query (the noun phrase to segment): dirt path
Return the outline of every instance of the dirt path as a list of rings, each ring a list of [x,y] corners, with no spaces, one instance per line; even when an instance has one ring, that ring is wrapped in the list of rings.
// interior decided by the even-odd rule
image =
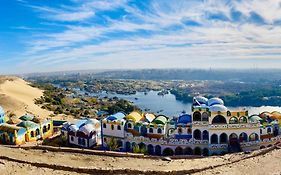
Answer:
[[[210,157],[202,159],[185,159],[173,160],[169,162],[158,160],[135,158],[127,158],[103,156],[93,155],[89,155],[74,153],[55,152],[49,151],[46,152],[41,150],[25,150],[0,146],[0,169],[5,174],[34,174],[34,172],[39,172],[35,174],[42,174],[47,175],[55,173],[58,174],[77,174],[78,171],[74,168],[105,170],[110,170],[108,174],[115,174],[114,170],[121,172],[120,170],[135,170],[140,171],[147,170],[154,171],[166,172],[175,171],[168,174],[181,174],[176,172],[176,171],[198,169],[225,164],[229,164],[203,171],[197,174],[241,174],[280,174],[281,170],[280,164],[281,156],[281,150],[275,150],[263,155],[258,156],[244,160],[241,160],[242,158],[249,155],[242,154],[237,154],[215,157]],[[66,167],[71,167],[73,171],[60,171],[49,168],[42,168],[41,164],[56,165]],[[35,162],[40,166],[23,163],[19,162],[20,161]],[[230,163],[237,160],[240,160],[238,163]],[[7,157],[13,160],[7,160],[6,157]],[[14,160],[20,160],[18,161],[13,161]]]

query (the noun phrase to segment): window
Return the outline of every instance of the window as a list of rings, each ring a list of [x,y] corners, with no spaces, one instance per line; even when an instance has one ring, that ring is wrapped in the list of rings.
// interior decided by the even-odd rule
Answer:
[[[85,145],[85,139],[81,138],[81,143],[84,147]]]
[[[229,121],[230,124],[238,124],[238,119],[235,117],[231,117]]]
[[[128,128],[131,129],[132,128],[132,124],[130,123],[128,123]]]
[[[32,132],[30,133],[31,137],[34,137],[34,131],[30,131]]]
[[[260,134],[262,134],[262,129],[260,129]]]
[[[267,133],[270,134],[271,134],[271,130],[272,132],[271,128],[267,128]]]
[[[192,133],[192,129],[190,128],[188,128],[187,131],[188,134],[191,134]]]
[[[112,123],[111,128],[113,131],[114,129],[114,125]]]
[[[153,128],[149,128],[149,133],[153,133]]]
[[[103,123],[103,128],[106,128],[106,123]]]
[[[39,129],[36,129],[36,136],[40,135],[40,133]]]
[[[48,130],[50,130],[51,126],[52,125],[48,124]]]
[[[121,130],[121,126],[119,124],[117,127],[117,130]]]
[[[160,128],[158,128],[157,132],[158,134],[162,134],[162,129]]]
[[[74,137],[72,135],[70,138],[71,141],[74,141]]]
[[[247,123],[247,118],[243,116],[244,117],[239,118],[239,122],[242,123]]]
[[[178,128],[178,134],[182,134],[182,128]]]
[[[47,127],[45,126],[43,126],[43,133],[46,133],[47,131]]]
[[[209,114],[207,112],[203,112],[202,117],[202,121],[209,121]]]

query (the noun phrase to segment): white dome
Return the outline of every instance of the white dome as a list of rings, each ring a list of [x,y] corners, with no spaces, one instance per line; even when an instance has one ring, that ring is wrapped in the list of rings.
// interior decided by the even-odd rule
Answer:
[[[76,132],[79,128],[75,125],[70,125],[69,128],[70,131]]]
[[[92,124],[87,124],[85,125],[81,127],[80,127],[79,131],[80,131],[86,134],[86,135],[90,135],[90,134],[94,129],[95,131],[94,125]]]
[[[198,97],[194,97],[194,101],[196,101],[200,103],[201,104],[208,104],[208,99],[204,97],[200,96],[196,96]]]
[[[217,105],[224,105],[224,101],[222,99],[218,98],[212,98],[208,100],[208,106]]]
[[[218,111],[223,112],[227,112],[227,108],[223,105],[222,105],[217,104],[213,105],[208,109],[212,112],[220,112]]]

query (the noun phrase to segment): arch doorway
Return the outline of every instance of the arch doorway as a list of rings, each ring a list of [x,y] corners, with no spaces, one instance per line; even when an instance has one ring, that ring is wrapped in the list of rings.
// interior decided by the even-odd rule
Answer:
[[[183,155],[183,149],[181,147],[177,147],[175,150],[175,155]]]
[[[174,155],[174,151],[170,148],[165,148],[163,151],[163,156],[173,156]]]

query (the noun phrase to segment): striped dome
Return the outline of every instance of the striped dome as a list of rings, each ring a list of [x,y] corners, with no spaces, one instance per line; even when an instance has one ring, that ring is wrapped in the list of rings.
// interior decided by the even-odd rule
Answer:
[[[224,101],[222,99],[218,98],[212,98],[208,100],[208,106],[219,105],[224,105]]]

